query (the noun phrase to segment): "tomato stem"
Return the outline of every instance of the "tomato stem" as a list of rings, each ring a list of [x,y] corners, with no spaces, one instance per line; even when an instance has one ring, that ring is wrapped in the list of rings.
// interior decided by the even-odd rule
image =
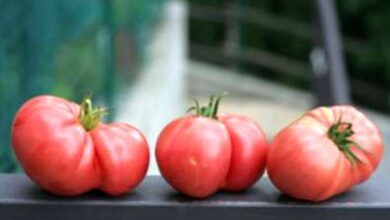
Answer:
[[[356,147],[360,150],[366,152],[364,148],[363,148],[357,143],[349,139],[354,133],[353,129],[352,128],[352,123],[344,122],[343,123],[340,116],[340,119],[333,125],[329,128],[328,132],[328,136],[344,154],[349,161],[354,165],[358,163],[361,163],[361,161],[354,153],[351,149],[352,147]]]
[[[107,114],[108,112],[106,108],[93,108],[93,105],[90,96],[86,96],[82,101],[79,115],[79,120],[87,132],[88,131],[93,130],[100,122],[103,115]]]
[[[193,97],[192,98],[194,101],[195,105],[189,108],[187,112],[194,111],[195,111],[195,114],[198,118],[199,116],[206,117],[216,119],[217,119],[218,110],[221,99],[228,93],[226,92],[223,93],[219,95],[214,95],[210,96],[209,102],[207,106],[200,106],[200,105],[197,99]]]

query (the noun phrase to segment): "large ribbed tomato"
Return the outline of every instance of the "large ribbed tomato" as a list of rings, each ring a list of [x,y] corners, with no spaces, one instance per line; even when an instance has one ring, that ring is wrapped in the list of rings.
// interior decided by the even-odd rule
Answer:
[[[99,121],[104,111],[103,109],[93,109],[90,99],[85,99],[81,106],[61,98],[50,96],[38,96],[26,102],[15,116],[12,131],[12,144],[17,157],[23,168],[30,178],[47,191],[55,194],[67,196],[77,195],[93,189],[99,189],[111,195],[123,194],[130,191],[138,185],[144,177],[149,163],[149,152],[147,142],[139,130],[127,124],[122,123],[104,124]]]
[[[189,196],[201,198],[209,196],[219,189],[234,191],[240,191],[248,188],[254,184],[261,176],[265,169],[267,147],[267,143],[265,135],[257,123],[247,117],[238,115],[228,114],[217,116],[217,110],[219,101],[221,96],[214,102],[212,97],[209,106],[200,108],[197,104],[195,108],[197,113],[176,119],[165,127],[158,138],[156,149],[156,156],[159,168],[164,178],[178,191]]]
[[[275,138],[269,151],[267,163],[267,170],[270,178],[276,187],[286,194],[299,199],[314,201],[321,201],[351,189],[355,185],[367,180],[376,169],[381,160],[383,152],[383,141],[379,130],[365,115],[353,107],[349,106],[336,106],[331,108],[321,107],[313,110],[307,113],[287,127],[282,130]]]

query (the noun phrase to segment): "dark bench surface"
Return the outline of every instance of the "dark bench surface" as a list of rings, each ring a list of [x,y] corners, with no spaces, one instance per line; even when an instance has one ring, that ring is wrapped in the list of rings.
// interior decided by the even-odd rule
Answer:
[[[24,175],[20,174],[0,174],[0,219],[142,219],[282,219],[365,219],[369,218],[376,219],[390,219],[390,179],[384,174],[387,167],[383,163],[381,168],[371,180],[355,188],[351,191],[325,202],[317,204],[295,200],[281,194],[273,187],[268,179],[264,178],[253,188],[243,193],[225,193],[221,192],[205,200],[193,200],[176,193],[166,184],[162,178],[155,176],[147,177],[135,191],[125,196],[113,198],[96,191],[74,198],[65,198],[53,196],[41,190]]]

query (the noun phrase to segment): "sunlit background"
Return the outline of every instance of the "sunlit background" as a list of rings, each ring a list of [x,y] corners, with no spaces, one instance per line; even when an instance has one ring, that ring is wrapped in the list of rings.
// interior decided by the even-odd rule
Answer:
[[[221,111],[248,115],[256,119],[265,130],[270,140],[276,132],[306,111],[318,105],[353,103],[367,113],[380,127],[387,139],[390,135],[390,1],[380,0],[339,0],[330,5],[321,0],[188,0],[86,0],[80,1],[58,0],[0,0],[0,172],[16,172],[20,170],[11,149],[9,137],[13,116],[22,103],[31,97],[41,94],[52,94],[79,102],[87,94],[92,93],[94,101],[100,105],[109,107],[110,113],[106,121],[123,121],[139,127],[147,135],[153,155],[155,141],[163,126],[176,117],[183,116],[191,104],[191,96],[197,97],[201,102],[206,102],[209,95],[226,91],[230,93],[221,102]],[[153,158],[148,172],[153,175],[158,172]]]

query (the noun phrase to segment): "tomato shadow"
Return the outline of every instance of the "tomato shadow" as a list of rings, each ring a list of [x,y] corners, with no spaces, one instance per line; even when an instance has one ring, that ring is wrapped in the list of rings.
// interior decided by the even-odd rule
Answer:
[[[183,203],[206,203],[211,202],[215,203],[215,202],[219,203],[228,202],[240,202],[244,201],[248,202],[253,201],[257,201],[261,198],[264,199],[267,195],[266,191],[258,188],[251,188],[244,191],[236,192],[226,191],[224,190],[220,190],[210,196],[203,198],[194,198],[178,192],[172,189],[166,192],[164,197],[169,201]]]
[[[86,201],[109,201],[111,202],[129,200],[138,200],[142,198],[141,194],[135,190],[126,194],[121,195],[117,196],[111,196],[99,190],[92,190],[86,193],[76,196],[63,196],[57,195],[50,193],[35,185],[31,184],[24,189],[23,192],[20,192],[23,197],[36,201],[48,201],[62,202],[77,201],[81,202]]]
[[[294,198],[285,194],[281,193],[280,193],[277,198],[276,201],[277,203],[284,204],[315,204],[315,202],[313,202],[306,200]]]
[[[165,198],[169,201],[184,203],[188,203],[204,201],[204,200],[208,198],[194,198],[178,192],[174,190],[169,190],[166,194]]]
[[[326,200],[322,201],[316,201],[318,202],[301,199],[294,198],[285,194],[279,194],[276,200],[277,203],[284,204],[298,204],[296,205],[303,204],[308,204],[313,205],[317,204],[320,205],[336,203],[352,202],[356,199],[354,199],[355,195],[357,192],[352,191],[348,191],[330,198]]]

